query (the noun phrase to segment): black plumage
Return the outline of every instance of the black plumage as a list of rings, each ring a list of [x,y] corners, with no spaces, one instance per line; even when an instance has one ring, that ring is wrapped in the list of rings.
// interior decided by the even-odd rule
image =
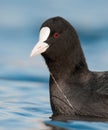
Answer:
[[[54,115],[68,115],[77,116],[75,115],[82,116],[99,117],[104,118],[108,118],[108,72],[93,72],[89,70],[82,50],[78,36],[75,30],[70,23],[69,23],[64,19],[60,17],[56,17],[49,19],[42,24],[41,28],[45,27],[49,27],[51,31],[49,36],[47,40],[45,41],[49,46],[49,47],[46,51],[41,54],[44,58],[49,69],[50,75],[50,80],[49,84],[50,88],[50,98],[52,110]],[[58,89],[57,85],[61,88],[62,92]],[[54,34],[60,34],[56,37],[54,37]],[[58,84],[55,83],[54,79],[55,79],[57,83]],[[71,103],[72,107],[68,104]],[[65,94],[66,98],[64,96]]]

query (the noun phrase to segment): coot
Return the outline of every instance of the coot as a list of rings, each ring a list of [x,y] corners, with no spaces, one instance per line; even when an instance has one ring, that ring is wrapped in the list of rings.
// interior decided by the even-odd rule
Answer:
[[[32,51],[31,56],[36,56],[34,55],[41,54],[44,58],[46,63],[49,69],[50,75],[50,79],[49,83],[50,89],[50,97],[51,107],[54,115],[58,115],[87,116],[93,117],[108,118],[108,72],[93,72],[89,70],[82,50],[78,36],[75,30],[70,23],[63,18],[61,17],[55,17],[49,19],[43,23],[40,29],[39,41],[38,42]]]

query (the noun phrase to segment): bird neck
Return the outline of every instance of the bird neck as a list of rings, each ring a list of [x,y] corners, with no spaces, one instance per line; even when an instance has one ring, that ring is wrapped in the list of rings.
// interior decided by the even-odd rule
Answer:
[[[86,62],[85,59],[84,55],[82,50],[81,49],[80,53],[77,54],[75,58],[75,55],[71,54],[71,53],[67,55],[62,55],[61,57],[57,57],[53,60],[47,57],[45,57],[45,60],[50,72],[51,73],[52,73],[55,78],[56,76],[56,80],[63,79],[65,79],[69,77],[70,76],[80,75],[81,74],[88,71],[88,67]]]

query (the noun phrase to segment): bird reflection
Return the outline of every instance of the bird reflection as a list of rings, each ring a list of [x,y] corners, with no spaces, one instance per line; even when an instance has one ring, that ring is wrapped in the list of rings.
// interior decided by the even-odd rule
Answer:
[[[76,130],[74,129],[78,130],[82,130],[83,128],[88,129],[90,129],[91,126],[92,129],[93,125],[93,124],[92,125],[91,123],[93,123],[94,121],[94,125],[96,125],[96,123],[101,123],[99,122],[103,123],[107,123],[108,121],[108,119],[96,118],[89,117],[79,116],[73,116],[75,117],[71,116],[57,115],[53,115],[51,118],[50,116],[51,120],[52,121],[45,121],[44,123],[49,129],[50,130],[69,130],[67,129]],[[87,127],[86,122],[91,124],[90,125],[88,125]],[[81,121],[82,123],[82,124],[80,123]],[[75,123],[76,121],[76,125]]]

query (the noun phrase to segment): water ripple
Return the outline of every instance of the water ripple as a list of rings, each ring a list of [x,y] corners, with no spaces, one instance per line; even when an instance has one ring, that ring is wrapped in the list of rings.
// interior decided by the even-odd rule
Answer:
[[[2,80],[8,80],[17,81],[21,81],[25,82],[23,81],[30,82],[35,82],[48,83],[48,78],[46,77],[33,76],[27,75],[16,75],[18,76],[14,75],[10,75],[6,76],[7,75],[3,76],[0,76],[1,81]]]

